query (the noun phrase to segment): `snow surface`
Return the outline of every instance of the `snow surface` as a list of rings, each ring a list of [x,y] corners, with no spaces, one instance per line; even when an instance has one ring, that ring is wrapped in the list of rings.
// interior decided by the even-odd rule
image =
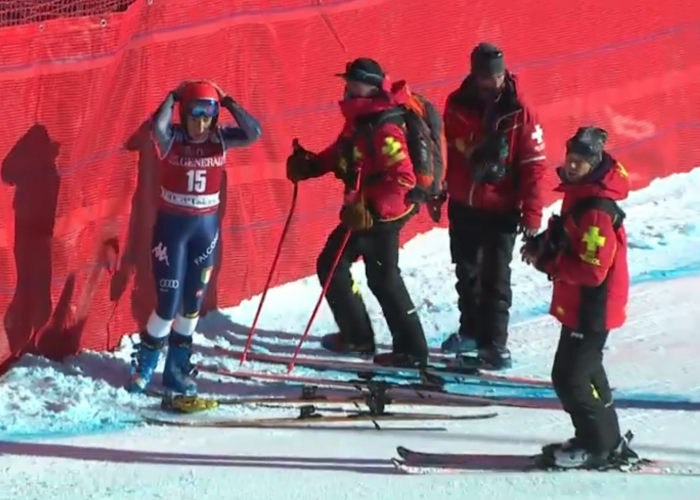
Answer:
[[[155,399],[127,394],[121,387],[127,377],[130,342],[117,353],[84,353],[61,364],[27,356],[0,380],[0,499],[107,500],[181,498],[327,500],[391,498],[416,499],[595,499],[700,499],[700,479],[585,473],[559,474],[509,474],[501,473],[411,477],[394,474],[389,461],[397,445],[446,452],[533,453],[544,443],[568,438],[571,424],[561,410],[498,408],[499,416],[493,420],[458,422],[419,422],[386,424],[380,433],[370,423],[322,429],[242,429],[216,430],[149,427],[138,421],[138,412],[157,406]],[[646,455],[700,461],[700,378],[696,369],[700,343],[695,327],[700,321],[700,274],[700,170],[674,175],[635,193],[623,204],[630,245],[630,264],[634,282],[627,325],[611,335],[605,361],[619,402],[633,396],[647,400],[645,409],[620,409],[621,425],[636,432],[635,447]],[[456,297],[446,231],[438,228],[409,242],[402,251],[402,269],[419,308],[430,344],[434,349],[457,325]],[[516,261],[513,266],[515,300],[511,344],[516,364],[511,373],[547,378],[558,331],[556,323],[545,315],[551,290],[547,279]],[[291,354],[321,290],[313,277],[270,291],[254,344],[256,351]],[[239,363],[219,356],[213,346],[239,347],[243,344],[260,298],[256,297],[235,308],[208,316],[201,323],[196,338],[198,359],[235,369]],[[297,394],[298,387],[276,383],[256,383],[202,374],[200,384],[205,393],[233,396]],[[332,318],[324,303],[302,355],[320,355],[318,336],[335,330]],[[228,405],[216,412],[237,417],[287,414],[290,410]],[[379,341],[386,345],[390,338],[373,296],[364,293]],[[520,397],[552,396],[542,391],[503,389],[502,393]],[[284,367],[249,362],[245,369],[281,372]],[[356,264],[353,272],[365,291],[362,263]],[[661,410],[662,403],[684,405],[687,411]],[[451,390],[472,394],[474,386],[454,386]],[[482,409],[440,409],[439,412],[474,412]],[[296,374],[319,375],[312,370],[297,368]],[[348,375],[325,372],[321,376],[343,378]]]

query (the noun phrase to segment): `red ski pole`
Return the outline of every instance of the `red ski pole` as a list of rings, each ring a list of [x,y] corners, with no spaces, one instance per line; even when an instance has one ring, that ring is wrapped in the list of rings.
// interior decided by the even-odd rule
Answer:
[[[296,360],[309,334],[311,327],[330,284],[332,278],[346,247],[352,231],[348,229],[341,244],[331,268],[329,276],[326,279],[321,292],[308,323],[293,354],[290,362],[288,366],[288,373],[292,372],[294,368]]]
[[[239,367],[243,365],[247,358],[247,355],[251,347],[257,324],[268,292],[271,284],[274,273],[276,269],[286,236],[288,233],[295,210],[298,192],[298,183],[294,183],[293,197],[290,209],[281,235],[273,262],[271,267],[269,273],[254,320],[251,326],[245,346],[241,356]],[[298,148],[299,144],[297,139],[293,140],[293,149]]]
[[[323,285],[322,291],[313,310],[312,314],[299,342],[292,356],[292,358],[288,366],[288,373],[292,372],[294,368],[296,360],[300,352],[305,341],[309,334],[311,327],[326,293],[336,269],[350,238],[352,231],[348,229],[340,246],[328,276]],[[361,171],[358,171],[354,191],[356,194],[359,190],[361,185]]]

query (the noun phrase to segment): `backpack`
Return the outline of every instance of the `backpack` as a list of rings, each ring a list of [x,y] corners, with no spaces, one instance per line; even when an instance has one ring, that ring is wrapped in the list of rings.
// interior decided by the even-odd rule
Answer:
[[[410,93],[409,101],[404,105],[383,112],[373,116],[367,124],[359,126],[366,135],[371,155],[375,155],[374,146],[372,135],[374,129],[386,123],[394,123],[401,126],[405,126],[408,151],[417,180],[416,187],[409,194],[410,199],[417,203],[425,203],[442,196],[444,190],[445,162],[445,143],[441,115],[435,105],[425,98],[417,94]]]
[[[546,232],[543,232],[532,238],[532,243],[537,247],[541,248],[540,257],[543,261],[549,261],[562,251],[566,252],[570,251],[570,242],[568,237],[564,228],[564,223],[567,217],[572,217],[577,224],[584,212],[593,209],[599,210],[610,215],[613,223],[613,228],[616,233],[622,225],[626,216],[625,212],[621,209],[615,201],[609,198],[590,196],[579,200],[571,207],[567,211],[555,216],[555,223],[549,228],[549,235],[545,241]]]
[[[592,196],[581,199],[563,215],[570,215],[577,221],[584,212],[593,209],[599,210],[610,215],[613,223],[613,228],[616,233],[622,225],[626,216],[624,212],[615,201],[610,198]]]

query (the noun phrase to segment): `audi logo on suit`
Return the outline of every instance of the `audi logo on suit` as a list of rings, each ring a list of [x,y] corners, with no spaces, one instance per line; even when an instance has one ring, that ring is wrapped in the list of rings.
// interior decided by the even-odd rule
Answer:
[[[179,287],[179,282],[178,280],[170,279],[161,279],[159,282],[159,287],[162,289],[178,289]]]

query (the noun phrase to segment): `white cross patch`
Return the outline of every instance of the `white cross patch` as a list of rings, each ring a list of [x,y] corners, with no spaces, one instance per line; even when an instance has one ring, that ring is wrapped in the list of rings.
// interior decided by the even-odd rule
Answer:
[[[543,130],[539,124],[537,124],[534,131],[532,132],[531,137],[535,142],[539,145],[543,143]]]

